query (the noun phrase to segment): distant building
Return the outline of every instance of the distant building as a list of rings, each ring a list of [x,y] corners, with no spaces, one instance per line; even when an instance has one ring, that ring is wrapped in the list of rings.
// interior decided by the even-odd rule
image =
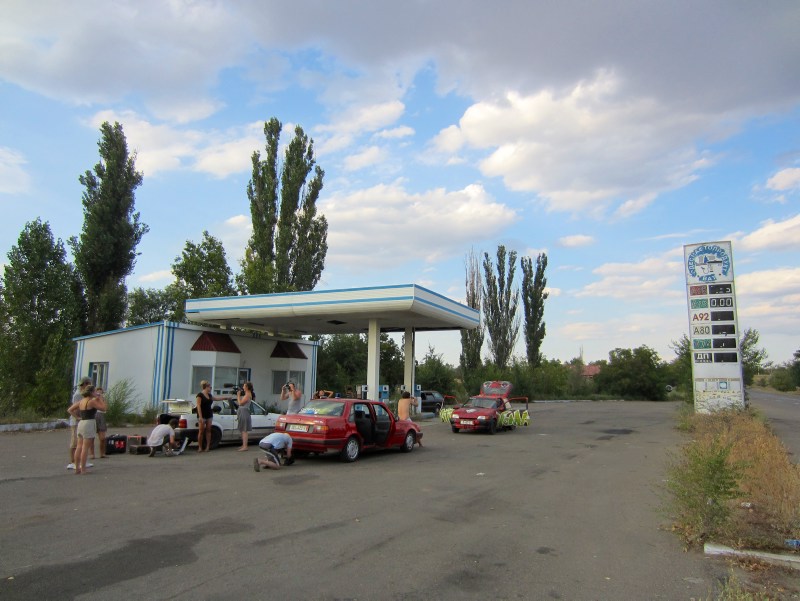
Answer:
[[[134,411],[141,412],[167,398],[193,399],[200,389],[199,382],[205,380],[211,381],[214,394],[230,393],[232,387],[249,380],[253,383],[258,401],[265,405],[276,405],[285,412],[287,401],[279,402],[281,387],[291,379],[304,391],[304,401],[310,399],[309,392],[316,388],[317,342],[300,339],[272,337],[166,321],[79,337],[75,339],[77,345],[74,369],[75,383],[87,375],[97,385],[107,390],[121,380],[129,379],[137,390]]]
[[[594,379],[595,376],[600,373],[601,369],[602,368],[598,365],[591,364],[583,366],[581,374],[585,378],[590,380]]]

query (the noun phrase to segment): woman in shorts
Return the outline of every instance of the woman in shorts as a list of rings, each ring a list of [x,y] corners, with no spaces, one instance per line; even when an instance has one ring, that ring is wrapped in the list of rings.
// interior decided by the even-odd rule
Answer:
[[[107,411],[107,405],[104,399],[96,394],[94,386],[89,385],[83,390],[81,399],[71,405],[68,411],[73,417],[80,418],[77,428],[78,445],[75,454],[75,475],[85,474],[87,460],[97,432],[96,419],[97,410]]]
[[[209,451],[210,449],[213,417],[213,397],[211,393],[211,384],[206,380],[201,380],[201,390],[196,397],[196,409],[199,427],[198,434],[198,452]],[[205,449],[203,444],[205,438]]]

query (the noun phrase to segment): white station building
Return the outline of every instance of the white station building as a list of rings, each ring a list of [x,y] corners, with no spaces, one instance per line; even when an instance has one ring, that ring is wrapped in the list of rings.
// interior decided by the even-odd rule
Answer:
[[[198,325],[162,322],[76,338],[75,383],[85,376],[107,389],[123,379],[130,379],[139,395],[138,411],[154,407],[164,398],[195,398],[201,380],[209,380],[216,395],[246,380],[252,380],[258,401],[286,409],[279,401],[281,387],[289,380],[296,382],[304,392],[306,402],[316,387],[317,343],[302,337],[317,334],[366,333],[368,339],[367,398],[378,398],[380,363],[380,333],[385,332],[405,333],[405,364],[404,383],[407,390],[414,390],[414,336],[417,331],[475,329],[480,324],[478,311],[415,284],[363,288],[212,298],[189,299],[185,306],[187,318]]]

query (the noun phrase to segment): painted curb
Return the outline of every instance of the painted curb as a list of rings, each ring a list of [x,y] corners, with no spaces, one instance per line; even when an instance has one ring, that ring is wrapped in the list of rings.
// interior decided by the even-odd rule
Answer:
[[[770,553],[766,552],[746,550],[738,550],[722,545],[710,543],[704,544],[704,551],[706,555],[720,555],[742,557],[757,559],[773,564],[791,568],[796,570],[800,570],[800,555]]]

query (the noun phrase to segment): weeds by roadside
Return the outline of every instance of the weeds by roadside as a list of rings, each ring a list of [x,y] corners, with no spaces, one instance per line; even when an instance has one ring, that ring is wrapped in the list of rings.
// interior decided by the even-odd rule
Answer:
[[[693,438],[669,459],[665,510],[673,521],[673,527],[689,545],[700,544],[709,539],[734,547],[788,552],[783,540],[800,538],[800,467],[791,462],[785,447],[758,415],[751,411],[729,411],[706,415],[683,412],[678,417],[678,426]]]

